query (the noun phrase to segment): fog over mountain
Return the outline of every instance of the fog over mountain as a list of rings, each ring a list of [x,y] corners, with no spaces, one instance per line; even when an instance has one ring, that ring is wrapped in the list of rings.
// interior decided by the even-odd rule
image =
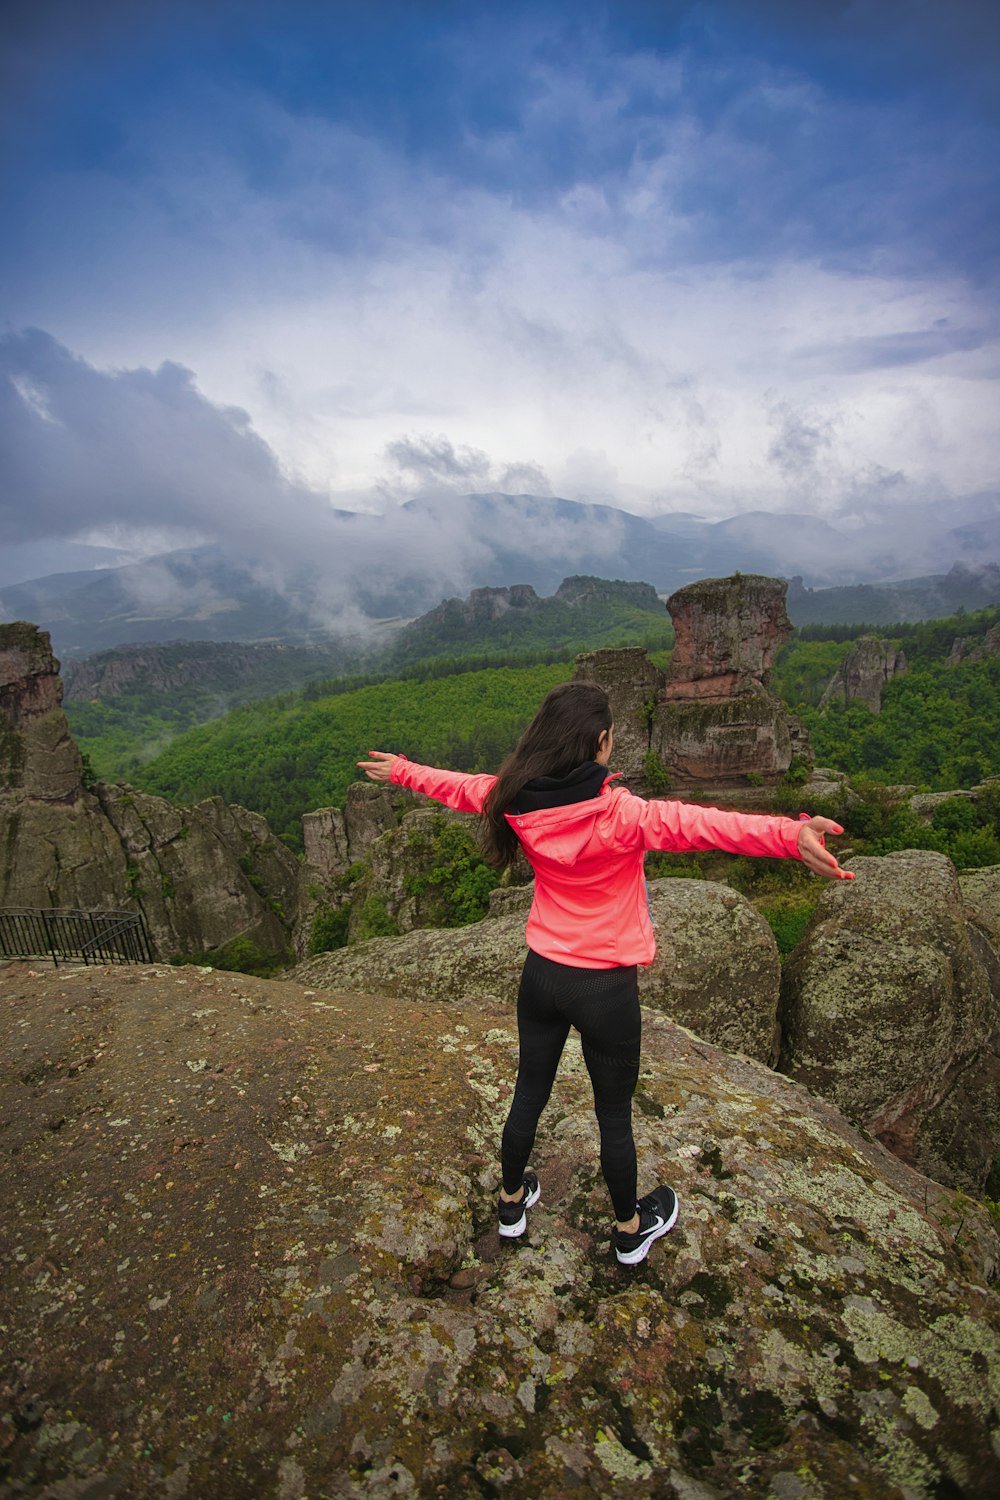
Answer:
[[[57,652],[73,656],[123,643],[174,640],[305,640],[328,633],[373,643],[387,619],[409,618],[477,586],[531,583],[541,595],[552,594],[566,575],[581,574],[646,581],[664,596],[696,578],[742,571],[801,578],[806,588],[869,584],[927,574],[942,575],[956,562],[975,572],[999,556],[1000,496],[975,496],[956,510],[965,523],[954,527],[956,509],[915,511],[910,518],[840,529],[815,517],[754,513],[715,523],[692,516],[641,518],[608,506],[592,506],[550,496],[434,494],[411,500],[380,515],[326,511],[310,531],[275,532],[273,554],[265,563],[255,548],[230,537],[111,568],[90,569],[0,586],[0,619],[27,618],[51,631]],[[811,618],[825,618],[813,597]]]

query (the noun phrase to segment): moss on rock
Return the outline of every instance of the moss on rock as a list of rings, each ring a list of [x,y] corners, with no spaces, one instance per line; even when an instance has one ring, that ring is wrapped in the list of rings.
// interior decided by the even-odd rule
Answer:
[[[618,1267],[609,1253],[610,1207],[599,1175],[589,1078],[572,1040],[535,1148],[543,1195],[522,1242],[502,1245],[495,1230],[496,1140],[513,1079],[516,1042],[510,1012],[479,1006],[406,1003],[194,969],[32,971],[20,964],[2,975],[4,1188],[9,1232],[2,1254],[4,1492],[12,1496],[231,1497],[438,1495],[750,1496],[993,1496],[1000,1472],[991,1442],[1000,1365],[1000,1304],[984,1282],[998,1262],[996,1231],[974,1204],[961,1238],[948,1220],[949,1195],[856,1133],[832,1107],[758,1064],[719,1051],[655,1014],[647,1017],[641,1090],[660,1110],[636,1113],[641,1182],[673,1181],[683,1204],[677,1228],[634,1271]]]

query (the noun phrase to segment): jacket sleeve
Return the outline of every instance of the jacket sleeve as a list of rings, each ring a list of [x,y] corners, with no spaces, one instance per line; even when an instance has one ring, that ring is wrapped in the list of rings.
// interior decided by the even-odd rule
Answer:
[[[620,834],[632,847],[674,852],[716,849],[743,855],[800,858],[798,840],[802,825],[799,820],[775,815],[746,814],[672,800],[646,800],[623,791],[617,808]]]
[[[493,774],[470,774],[439,769],[412,762],[400,754],[394,763],[390,780],[394,783],[428,796],[457,811],[481,814],[488,795],[497,779]]]

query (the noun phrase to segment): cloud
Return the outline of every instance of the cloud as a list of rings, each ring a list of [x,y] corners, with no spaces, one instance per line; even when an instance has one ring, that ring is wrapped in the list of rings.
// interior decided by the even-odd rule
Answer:
[[[768,451],[768,458],[787,478],[798,481],[815,469],[823,453],[832,449],[838,421],[836,416],[826,416],[794,407],[789,400],[772,400],[768,402],[770,423],[776,430]]]
[[[383,482],[382,491],[388,497],[396,501],[405,493],[435,493],[443,489],[461,492],[492,490],[508,493],[552,494],[550,482],[540,466],[529,461],[496,463],[482,450],[466,446],[456,447],[445,435],[411,434],[391,441],[386,445],[385,454],[391,466],[391,476]]]
[[[460,485],[469,488],[487,482],[490,466],[488,456],[480,450],[467,447],[457,450],[446,437],[408,436],[391,441],[386,448],[387,458],[408,478],[415,479],[421,487],[430,484]]]
[[[315,621],[358,623],[357,601],[398,591],[401,598],[463,587],[490,565],[495,538],[474,532],[452,500],[472,487],[546,486],[544,475],[531,464],[496,464],[484,452],[454,445],[445,437],[410,435],[389,445],[397,476],[390,523],[382,515],[335,512],[327,495],[290,479],[243,409],[213,404],[197,389],[192,372],[173,363],[150,369],[99,370],[38,329],[0,337],[0,491],[6,498],[0,513],[0,545],[8,549],[50,539],[101,540],[143,555],[205,543],[220,543],[222,558],[210,576],[190,580],[182,559],[116,575],[137,603],[156,616],[175,608],[210,612],[225,607],[227,567],[248,568],[259,583],[297,601]],[[416,509],[397,505],[408,497],[419,502]]]
[[[163,517],[158,495],[172,494],[185,525],[213,524],[234,534],[232,488],[257,495],[261,549],[282,557],[290,545],[265,518],[282,509],[291,535],[327,502],[363,509],[431,488],[542,491],[610,499],[638,511],[677,506],[717,516],[790,502],[835,508],[884,472],[913,493],[955,493],[994,482],[998,455],[990,376],[996,369],[995,315],[983,276],[992,239],[996,141],[990,120],[944,85],[913,91],[907,77],[933,77],[931,37],[953,29],[964,77],[978,68],[957,15],[981,25],[983,8],[961,1],[943,29],[921,4],[783,6],[776,2],[757,26],[735,5],[474,7],[459,25],[433,7],[393,6],[391,28],[339,7],[249,8],[248,24],[229,37],[212,17],[173,41],[191,45],[183,66],[148,41],[132,84],[124,72],[135,50],[87,51],[77,78],[63,47],[65,103],[50,81],[49,128],[25,140],[3,251],[11,300],[86,356],[94,380],[148,423],[148,471],[126,442],[123,470],[155,496],[134,501]],[[174,476],[153,476],[165,447],[151,414],[164,409],[172,383],[180,439]],[[20,401],[44,421],[45,384],[24,370]],[[69,439],[59,438],[50,456],[36,440],[30,462],[68,465]],[[44,27],[33,23],[37,79],[45,79]],[[83,133],[56,129],[74,110],[93,124]],[[84,479],[97,457],[80,437]],[[876,87],[878,68],[892,70],[893,88]],[[579,454],[605,455],[601,474]]]
[[[214,405],[198,391],[192,371],[170,361],[155,369],[99,371],[39,329],[0,337],[0,450],[3,454],[2,490],[9,500],[0,516],[0,542],[15,543],[38,537],[72,535],[96,524],[189,528],[259,548],[321,518],[324,498],[287,478],[244,409]]]

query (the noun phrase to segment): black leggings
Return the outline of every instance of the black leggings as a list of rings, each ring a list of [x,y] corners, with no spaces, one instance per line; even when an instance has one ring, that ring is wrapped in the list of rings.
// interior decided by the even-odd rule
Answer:
[[[600,969],[576,968],[555,962],[529,950],[518,994],[519,1066],[513,1100],[503,1132],[501,1154],[504,1191],[517,1193],[534,1141],[538,1119],[548,1100],[570,1025],[581,1034],[583,1054],[593,1087],[595,1109],[601,1136],[601,1167],[619,1223],[631,1219],[636,1209],[637,1179],[636,1155],[631,1123],[631,1102],[638,1078],[642,1027],[635,966]]]

